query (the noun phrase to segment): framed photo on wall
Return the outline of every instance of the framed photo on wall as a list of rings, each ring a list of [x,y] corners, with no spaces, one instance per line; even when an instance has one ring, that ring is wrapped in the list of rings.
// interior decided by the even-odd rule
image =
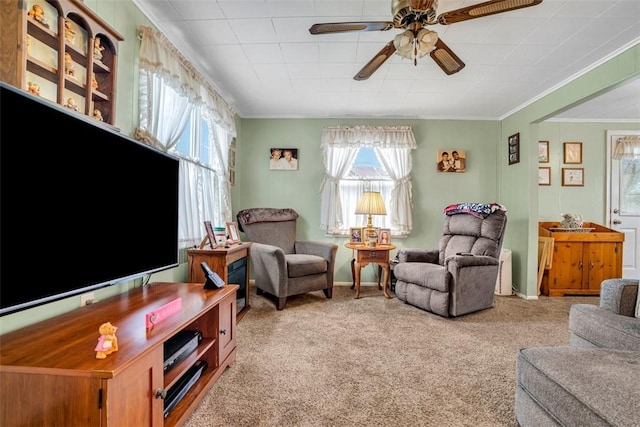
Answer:
[[[293,171],[298,169],[299,150],[295,148],[285,148],[271,147],[270,152],[269,169],[274,170]]]
[[[539,163],[549,163],[549,141],[539,141],[538,144],[538,157]]]
[[[465,150],[457,149],[439,149],[437,155],[437,170],[440,172],[458,172],[462,173],[466,171],[466,164],[467,156]]]
[[[520,154],[519,137],[519,133],[517,133],[508,137],[508,160],[509,158],[508,164],[510,165],[515,164],[520,162]]]
[[[539,167],[538,184],[541,186],[550,186],[551,184],[551,168],[549,167]]]
[[[584,168],[562,168],[562,186],[584,186]]]
[[[582,164],[582,142],[566,142],[563,144],[564,152],[564,164]]]

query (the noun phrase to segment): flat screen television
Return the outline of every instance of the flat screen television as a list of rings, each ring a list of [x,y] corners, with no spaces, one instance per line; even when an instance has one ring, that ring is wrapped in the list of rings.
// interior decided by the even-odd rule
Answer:
[[[94,119],[0,82],[0,316],[133,279],[178,266],[178,229],[179,161],[174,157],[143,144]]]

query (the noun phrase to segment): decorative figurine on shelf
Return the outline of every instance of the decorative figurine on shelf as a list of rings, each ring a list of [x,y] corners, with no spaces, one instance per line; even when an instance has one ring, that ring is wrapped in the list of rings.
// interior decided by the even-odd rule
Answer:
[[[49,29],[49,25],[46,20],[44,16],[44,12],[43,8],[39,5],[37,4],[36,3],[28,13],[28,16],[34,19],[38,22],[39,22],[44,26]]]
[[[96,89],[96,91],[99,87],[97,80],[95,76],[96,75],[92,75],[92,79],[91,84],[92,89]]]
[[[75,111],[79,111],[79,108],[75,101],[72,97],[69,97],[66,102],[65,107]]]
[[[65,30],[64,37],[65,35],[65,40],[72,44],[75,42],[75,38],[76,32],[73,28],[70,20],[65,20],[64,27],[65,25]]]
[[[114,326],[109,322],[102,324],[99,328],[100,337],[99,338],[98,343],[95,349],[97,359],[105,359],[107,355],[112,353],[118,351],[118,346],[117,341],[116,332],[118,328]]]
[[[93,56],[95,60],[101,61],[103,56],[102,51],[106,49],[101,45],[101,41],[99,37],[94,38],[94,45]]]
[[[71,77],[75,77],[75,67],[72,60],[71,56],[68,52],[64,54],[64,62],[65,74],[71,76]]]
[[[40,96],[40,89],[38,84],[32,82],[28,82],[28,92],[35,95]]]
[[[581,214],[574,214],[566,213],[561,215],[564,219],[561,223],[561,228],[571,229],[575,229],[582,228],[583,224],[583,220]]]
[[[103,121],[103,117],[100,110],[96,109],[94,109],[93,114],[93,118],[97,120],[102,122]]]

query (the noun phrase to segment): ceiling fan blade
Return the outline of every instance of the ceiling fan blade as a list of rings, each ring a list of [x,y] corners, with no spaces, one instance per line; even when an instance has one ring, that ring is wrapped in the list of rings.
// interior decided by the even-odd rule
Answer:
[[[350,22],[328,23],[321,23],[312,25],[309,29],[310,34],[321,34],[339,33],[348,32],[373,31],[386,31],[392,29],[394,26],[393,22],[385,21],[370,21],[366,22]]]
[[[391,41],[382,49],[354,76],[354,80],[358,80],[359,81],[368,79],[388,58],[396,52],[396,48],[394,45],[393,41]]]
[[[454,10],[440,14],[437,19],[439,24],[444,25],[448,25],[454,23],[473,19],[523,8],[534,6],[542,3],[542,0],[493,0]]]
[[[430,52],[430,56],[447,75],[450,75],[456,73],[464,68],[465,64],[460,59],[439,37],[434,50]]]

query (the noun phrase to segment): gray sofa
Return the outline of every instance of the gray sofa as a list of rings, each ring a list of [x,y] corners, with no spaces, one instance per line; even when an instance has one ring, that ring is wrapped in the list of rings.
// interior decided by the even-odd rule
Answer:
[[[616,426],[625,427],[640,426],[640,300],[638,280],[624,279],[609,279],[602,282],[599,306],[588,304],[573,304],[569,316],[570,341],[568,346],[552,347],[534,347],[519,349],[516,361],[516,380],[515,413],[517,421],[522,427],[569,426]]]

